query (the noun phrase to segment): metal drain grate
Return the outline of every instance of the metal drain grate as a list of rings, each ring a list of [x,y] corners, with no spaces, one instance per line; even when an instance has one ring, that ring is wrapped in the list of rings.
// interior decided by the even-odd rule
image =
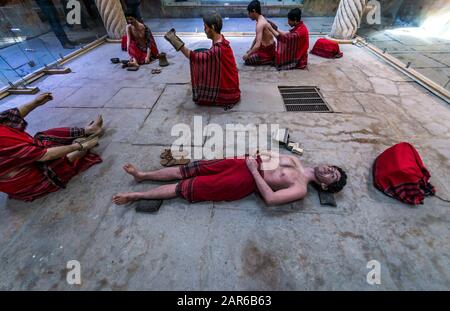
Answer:
[[[319,88],[310,86],[278,86],[279,90],[284,102],[287,111],[292,112],[332,112],[322,96]]]

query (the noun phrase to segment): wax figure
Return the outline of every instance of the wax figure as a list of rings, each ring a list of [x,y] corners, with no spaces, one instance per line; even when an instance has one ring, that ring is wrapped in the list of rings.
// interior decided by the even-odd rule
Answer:
[[[147,64],[158,58],[159,52],[154,38],[148,26],[139,21],[136,15],[133,11],[127,11],[126,16],[127,22],[126,35],[122,39],[122,48],[127,50],[129,55],[130,61],[123,67],[139,67],[140,65]]]
[[[191,80],[192,86],[193,100],[196,104],[231,107],[240,100],[239,78],[235,58],[230,44],[221,33],[222,27],[222,19],[220,15],[216,13],[211,13],[203,18],[204,24],[204,30],[207,36],[212,42],[212,47],[205,51],[192,51],[187,48],[184,43],[176,34],[175,28],[168,32],[165,37],[173,46],[177,51],[181,51],[190,61]]]
[[[57,128],[37,133],[34,137],[25,132],[27,124],[24,118],[36,108],[43,105],[52,99],[51,93],[44,93],[29,103],[18,108],[10,109],[0,113],[0,191],[8,194],[10,198],[25,201],[31,201],[66,187],[71,178],[103,160],[89,151],[98,144],[98,137],[102,132],[103,120],[101,116],[84,128],[73,127],[69,128]]]
[[[307,184],[312,183],[326,191],[334,193],[339,192],[346,184],[347,176],[345,172],[337,166],[323,165],[315,167],[305,167],[297,157],[288,155],[279,155],[268,152],[254,157],[236,158],[230,159],[203,161],[196,161],[184,166],[168,168],[147,172],[140,171],[130,164],[124,165],[124,170],[138,182],[146,180],[161,181],[181,180],[177,183],[173,183],[155,188],[145,192],[119,193],[113,197],[113,203],[120,205],[139,200],[160,200],[180,197],[192,203],[206,201],[233,201],[241,199],[254,192],[259,193],[267,205],[279,205],[302,199],[307,195]]]
[[[276,47],[275,43],[274,36],[267,28],[269,24],[268,20],[261,14],[261,6],[259,1],[255,0],[248,5],[248,15],[250,19],[256,21],[256,36],[252,44],[251,48],[247,51],[243,57],[246,65],[254,66],[261,65],[270,65],[274,63],[276,52]]]
[[[301,69],[306,69],[308,61],[309,37],[309,32],[306,26],[301,19],[302,17],[302,11],[296,7],[288,13],[288,23],[292,28],[287,32],[274,28],[270,23],[266,24],[266,28],[277,38],[277,50],[275,60],[275,65],[278,70]]]

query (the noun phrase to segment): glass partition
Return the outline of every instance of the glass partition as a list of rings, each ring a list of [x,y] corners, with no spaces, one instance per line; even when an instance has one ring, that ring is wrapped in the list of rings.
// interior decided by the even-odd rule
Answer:
[[[16,84],[21,82],[24,77],[37,70],[47,66],[87,44],[106,34],[103,23],[93,0],[6,0],[0,2],[0,89],[11,83]]]
[[[413,68],[442,87],[450,91],[450,0],[427,1],[423,0],[413,0],[409,1],[370,1],[369,5],[378,5],[379,20],[376,15],[369,14],[369,18],[364,18],[358,34],[383,51],[395,57],[404,63],[405,67]]]
[[[201,5],[246,5],[251,1],[235,0],[163,0],[164,4],[169,6],[172,5],[184,5],[182,4],[188,5],[192,4]],[[261,5],[291,5],[302,4],[304,0],[261,0]]]

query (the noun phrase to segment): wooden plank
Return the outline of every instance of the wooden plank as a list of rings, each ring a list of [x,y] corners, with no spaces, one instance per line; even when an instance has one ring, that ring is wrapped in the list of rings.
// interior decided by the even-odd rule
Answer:
[[[48,75],[62,74],[66,74],[71,73],[71,69],[67,67],[66,68],[54,69],[47,69],[43,70],[43,74],[44,73]]]
[[[7,92],[10,94],[17,95],[32,95],[37,93],[41,90],[37,87],[22,87],[20,88],[9,88]]]

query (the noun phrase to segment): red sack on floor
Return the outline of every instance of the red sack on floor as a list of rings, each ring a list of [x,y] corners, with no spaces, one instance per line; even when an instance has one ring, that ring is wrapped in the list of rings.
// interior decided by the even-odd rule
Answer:
[[[423,204],[425,196],[434,195],[435,191],[434,187],[429,183],[430,174],[424,165],[420,156],[415,148],[410,143],[402,142],[384,151],[375,161],[373,169],[374,181],[375,187],[389,196],[408,204],[413,205]]]
[[[337,42],[323,38],[320,38],[316,43],[313,48],[310,54],[314,54],[325,58],[340,58],[344,55],[343,54],[340,50],[339,44]]]

